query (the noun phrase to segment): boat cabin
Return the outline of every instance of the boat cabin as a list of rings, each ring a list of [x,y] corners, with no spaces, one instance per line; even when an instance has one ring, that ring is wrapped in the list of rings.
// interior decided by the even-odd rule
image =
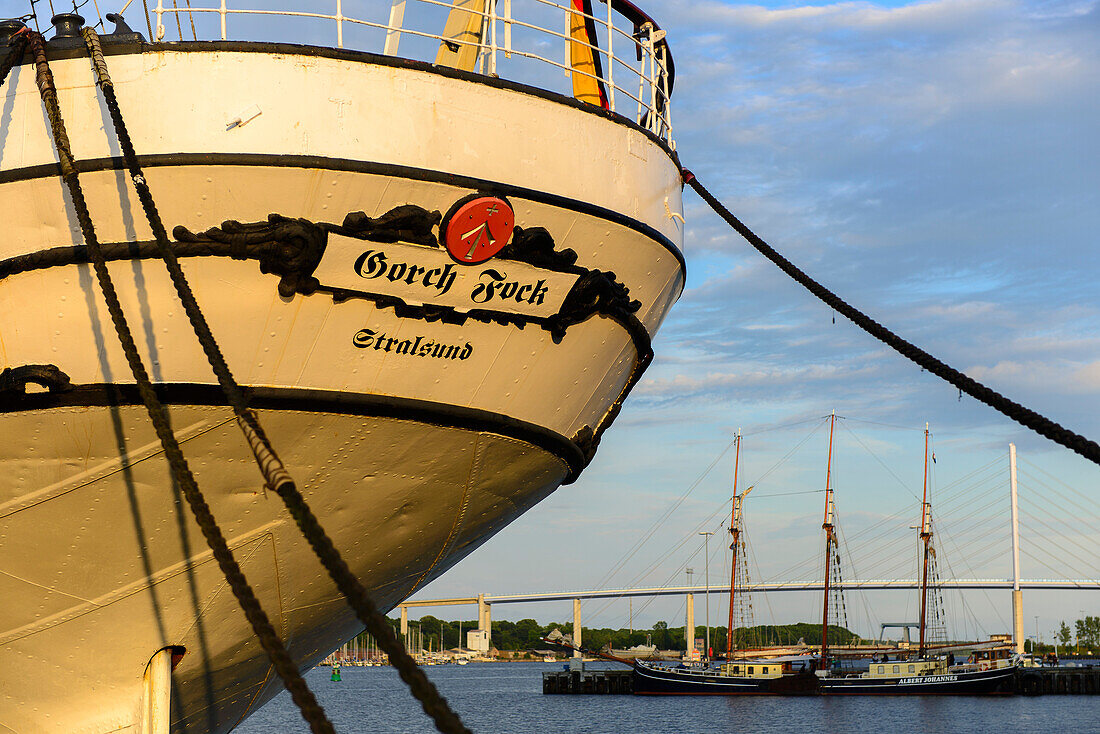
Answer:
[[[792,665],[792,661],[759,660],[755,661],[746,661],[732,662],[721,664],[721,675],[754,678],[775,678],[792,674],[798,671]]]
[[[998,648],[973,651],[966,661],[966,665],[978,670],[992,670],[1011,666],[1014,662],[1015,652],[1010,648]]]
[[[947,660],[918,660],[914,661],[895,660],[883,662],[873,662],[869,667],[867,677],[878,678],[904,677],[930,675],[944,673],[947,668]]]

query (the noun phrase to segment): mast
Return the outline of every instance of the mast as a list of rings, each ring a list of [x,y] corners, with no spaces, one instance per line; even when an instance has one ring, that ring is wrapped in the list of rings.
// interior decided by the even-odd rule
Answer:
[[[930,506],[928,502],[928,463],[929,435],[928,424],[926,423],[924,442],[924,482],[921,512],[922,512],[920,537],[924,546],[920,607],[918,658],[923,658],[925,654],[926,630],[927,595],[928,574],[932,535],[929,514]]]
[[[730,527],[732,556],[731,563],[731,575],[729,601],[729,608],[726,657],[729,658],[732,652],[734,632],[733,624],[737,570],[737,558],[739,542],[738,505],[737,487],[738,479],[740,445],[741,441],[741,431],[739,427],[736,438],[735,465],[733,484],[733,495],[731,513],[731,523]]]
[[[821,656],[823,666],[827,668],[828,642],[827,644],[830,579],[831,554],[834,541],[832,515],[831,461],[835,420],[835,410],[831,413],[827,465],[824,518],[822,527],[825,532],[824,590],[822,628]]]

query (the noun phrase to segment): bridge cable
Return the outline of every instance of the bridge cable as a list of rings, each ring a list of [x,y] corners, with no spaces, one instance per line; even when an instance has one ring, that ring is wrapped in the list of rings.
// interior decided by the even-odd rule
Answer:
[[[243,392],[233,376],[204,316],[174,253],[136,154],[118,103],[96,31],[85,27],[82,32],[106,103],[131,177],[164,262],[198,339],[246,438],[268,485],[280,496],[302,533],[357,616],[384,651],[428,716],[432,718],[438,730],[447,734],[469,733],[458,716],[401,644],[387,618],[378,610],[366,589],[350,569],[321,525],[272,447],[255,414],[247,405]]]
[[[856,325],[900,354],[974,398],[986,404],[1029,429],[1073,451],[1095,463],[1100,465],[1100,444],[1072,431],[980,383],[905,340],[849,304],[816,281],[780,254],[754,233],[714,197],[689,170],[683,169],[682,174],[683,181],[694,189],[713,210],[765,257],[826,304],[849,319]]]
[[[143,400],[173,473],[181,488],[211,550],[260,643],[313,732],[327,734],[334,730],[272,625],[235,559],[188,465],[171,427],[167,412],[157,396],[138,350],[102,253],[75,166],[65,126],[59,108],[56,89],[46,56],[44,38],[38,33],[24,30],[36,65],[36,81],[48,116],[61,170],[61,177],[69,191],[96,276],[117,334]]]

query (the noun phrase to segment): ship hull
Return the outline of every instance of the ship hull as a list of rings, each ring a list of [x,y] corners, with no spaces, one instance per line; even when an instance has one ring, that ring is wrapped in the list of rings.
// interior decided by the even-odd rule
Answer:
[[[679,170],[666,146],[638,127],[547,93],[371,55],[259,44],[194,44],[107,53],[117,94],[172,244],[227,362],[321,524],[381,609],[387,610],[448,569],[537,502],[581,473],[651,357],[650,340],[683,287]],[[281,688],[175,487],[96,285],[58,168],[30,66],[24,64],[1,89],[0,194],[7,220],[0,241],[0,349],[11,379],[0,388],[0,537],[4,541],[0,582],[0,730],[102,734],[140,731],[143,674],[150,657],[167,646],[185,652],[172,674],[172,731],[193,733],[227,732]],[[138,347],[198,482],[248,580],[300,668],[307,669],[361,629],[276,495],[267,492],[169,280],[126,175],[86,57],[50,59],[88,204]],[[516,236],[510,247],[476,268],[446,259],[442,218],[471,197],[494,197],[515,213]],[[498,274],[529,298],[463,303]],[[552,305],[548,290],[555,282],[571,289]],[[390,265],[384,273],[365,265],[381,253]],[[227,128],[251,105],[262,114]]]
[[[1010,695],[1014,693],[1015,667],[932,675],[878,679],[854,677],[827,677],[822,679],[820,685],[820,695]]]
[[[633,692],[637,695],[783,695],[789,696],[814,695],[817,691],[817,680],[811,673],[786,675],[774,678],[758,678],[723,675],[714,673],[704,674],[702,670],[665,668],[636,663],[633,672]]]

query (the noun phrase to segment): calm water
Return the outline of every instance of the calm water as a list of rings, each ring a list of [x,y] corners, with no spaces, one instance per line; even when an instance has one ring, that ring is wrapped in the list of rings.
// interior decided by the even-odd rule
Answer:
[[[541,672],[561,668],[561,664],[515,662],[434,666],[424,669],[475,734],[532,732],[547,733],[638,734],[724,732],[808,733],[833,732],[933,733],[1100,732],[1100,696],[1062,696],[997,698],[935,697],[866,698],[664,697],[542,695]],[[344,668],[342,683],[330,683],[328,668],[312,670],[306,677],[339,732],[372,732],[429,733],[435,731],[392,668]],[[305,725],[285,691],[236,729],[237,734],[269,734],[306,731]]]

